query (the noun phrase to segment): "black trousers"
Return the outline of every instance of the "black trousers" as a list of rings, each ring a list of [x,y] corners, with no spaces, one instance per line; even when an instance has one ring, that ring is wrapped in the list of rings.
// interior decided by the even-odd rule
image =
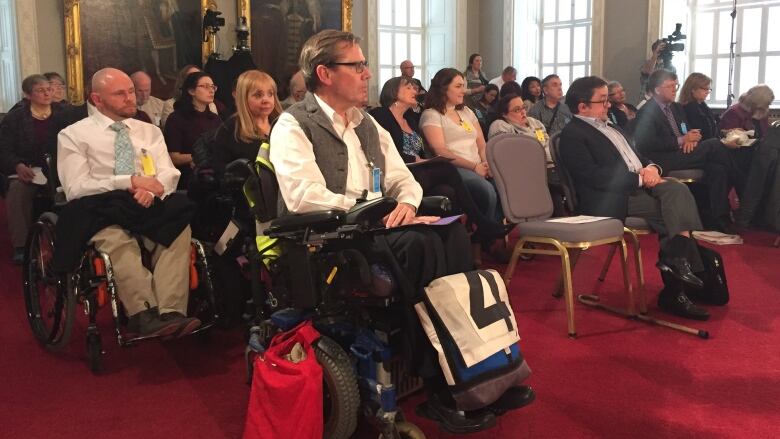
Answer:
[[[771,193],[777,193],[771,186],[775,181],[774,175],[777,171],[780,154],[780,143],[776,136],[764,138],[757,146],[749,148],[741,148],[732,152],[744,176],[742,187],[739,192],[740,198],[740,208],[737,212],[736,217],[737,222],[746,225],[750,224],[762,206],[762,201],[767,201],[766,196]]]
[[[715,219],[728,215],[730,208],[728,198],[728,194],[735,181],[737,180],[735,167],[727,149],[718,139],[709,139],[699,143],[695,149],[689,153],[684,153],[680,150],[671,154],[663,154],[657,161],[654,157],[650,157],[663,168],[664,174],[674,170],[691,169],[701,169],[705,171],[704,183],[707,185],[711,216]]]
[[[441,377],[441,372],[436,353],[424,332],[413,306],[423,299],[424,288],[434,279],[451,274],[473,270],[474,266],[470,250],[470,242],[464,226],[458,222],[445,226],[406,226],[374,236],[373,251],[383,255],[399,285],[403,300],[404,353],[411,371],[424,378]]]

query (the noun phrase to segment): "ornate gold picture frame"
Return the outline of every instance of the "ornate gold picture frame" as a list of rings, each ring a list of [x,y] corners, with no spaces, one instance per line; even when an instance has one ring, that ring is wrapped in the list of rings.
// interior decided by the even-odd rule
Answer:
[[[187,64],[201,64],[214,45],[212,35],[207,42],[202,39],[202,18],[206,9],[218,10],[216,0],[200,0],[198,8],[197,0],[139,0],[140,10],[130,10],[123,0],[64,0],[64,12],[68,98],[70,102],[77,105],[84,102],[84,82],[98,69],[110,66],[119,68],[129,73],[138,70],[146,70],[152,77],[153,95],[164,97],[170,93],[177,70]],[[91,33],[85,34],[86,28]]]
[[[257,67],[271,74],[282,88],[297,67],[297,58],[301,46],[309,36],[323,29],[333,28],[351,31],[353,0],[321,0],[314,2],[303,0],[293,0],[282,3],[274,0],[237,0],[238,21],[245,16],[250,31],[249,44],[253,59]]]

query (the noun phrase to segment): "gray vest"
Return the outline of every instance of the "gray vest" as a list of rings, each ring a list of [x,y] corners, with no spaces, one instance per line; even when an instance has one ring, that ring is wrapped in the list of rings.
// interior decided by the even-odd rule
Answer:
[[[303,100],[286,109],[297,121],[305,134],[312,144],[316,162],[326,182],[326,186],[329,191],[339,194],[345,194],[347,180],[348,158],[347,146],[334,129],[330,120],[317,102],[312,93],[307,93]],[[385,173],[385,158],[380,148],[378,130],[368,114],[364,111],[360,110],[363,116],[361,123],[355,128],[355,132],[361,144],[362,149],[368,161],[381,170],[380,184],[383,194],[385,187],[384,181]],[[284,148],[284,145],[275,145],[276,148]],[[362,171],[368,173],[369,169]]]

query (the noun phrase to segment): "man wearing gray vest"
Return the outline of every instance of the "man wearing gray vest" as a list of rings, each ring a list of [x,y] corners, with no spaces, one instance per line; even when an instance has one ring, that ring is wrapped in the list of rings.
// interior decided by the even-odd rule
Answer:
[[[420,222],[415,213],[422,197],[422,189],[408,170],[396,149],[390,135],[369,115],[359,108],[368,101],[367,86],[371,76],[357,38],[353,34],[335,30],[325,30],[312,37],[305,43],[300,56],[300,66],[308,91],[303,100],[293,105],[279,117],[270,137],[270,159],[274,166],[281,193],[288,209],[293,212],[304,212],[327,209],[349,209],[361,198],[373,199],[384,195],[394,197],[398,202],[397,208],[384,219],[388,229]],[[379,242],[384,239],[395,259],[390,265],[396,264],[410,285],[402,294],[405,342],[404,353],[411,362],[411,368],[424,378],[430,397],[421,413],[439,422],[441,426],[449,431],[461,433],[477,431],[495,425],[495,417],[490,411],[467,415],[454,409],[454,402],[446,388],[434,351],[427,339],[413,310],[413,305],[421,300],[423,288],[435,278],[473,269],[468,238],[462,225],[456,223],[449,226],[411,226],[383,233],[372,242],[379,249]]]

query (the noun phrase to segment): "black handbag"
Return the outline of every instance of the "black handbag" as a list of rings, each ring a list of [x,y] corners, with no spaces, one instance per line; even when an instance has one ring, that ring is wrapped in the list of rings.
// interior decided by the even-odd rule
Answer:
[[[704,267],[704,271],[694,273],[703,281],[703,286],[701,289],[685,284],[686,295],[695,301],[706,304],[721,306],[726,305],[729,301],[729,293],[723,260],[719,252],[707,247],[702,246],[697,243],[697,247]]]

